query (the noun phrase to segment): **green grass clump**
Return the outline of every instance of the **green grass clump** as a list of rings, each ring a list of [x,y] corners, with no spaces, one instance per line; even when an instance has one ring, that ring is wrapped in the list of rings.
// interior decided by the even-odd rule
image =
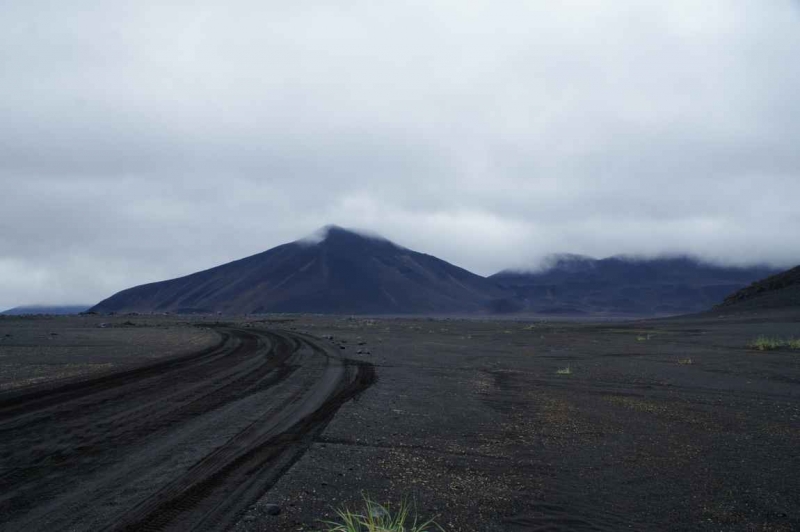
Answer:
[[[445,532],[432,518],[420,523],[417,516],[412,514],[411,509],[406,501],[401,501],[394,513],[388,505],[382,505],[372,500],[368,496],[364,496],[364,509],[360,512],[355,512],[345,508],[337,510],[339,522],[327,521],[323,523],[328,527],[323,532],[431,532],[436,531]]]
[[[570,375],[572,372],[571,368],[568,366],[565,368],[559,369],[555,372],[559,375]]]
[[[751,349],[762,351],[774,350],[782,348],[787,348],[795,350],[800,350],[800,339],[791,338],[787,340],[772,337],[760,336],[748,345]]]
[[[691,365],[693,364],[693,360],[690,358],[683,358],[678,360],[678,364],[683,365]]]

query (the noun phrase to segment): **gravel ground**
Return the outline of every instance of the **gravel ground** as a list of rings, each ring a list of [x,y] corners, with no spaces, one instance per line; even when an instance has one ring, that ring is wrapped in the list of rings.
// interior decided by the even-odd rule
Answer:
[[[326,351],[374,365],[377,381],[355,398],[338,406],[338,412],[252,502],[238,508],[235,531],[277,531],[322,530],[321,520],[335,518],[335,508],[358,506],[363,493],[382,502],[411,501],[423,517],[434,517],[447,531],[640,530],[693,530],[776,531],[800,529],[800,457],[800,353],[786,349],[761,353],[747,347],[758,336],[800,337],[800,312],[725,313],[663,320],[589,323],[549,321],[536,318],[505,320],[427,319],[295,316],[230,320],[242,330],[268,331],[282,329],[312,340]],[[213,323],[213,319],[115,318],[113,330],[97,329],[97,322],[108,318],[92,317],[63,328],[65,340],[48,338],[51,331],[62,334],[55,321],[0,321],[0,338],[8,330],[33,353],[11,352],[0,342],[0,367],[44,365],[35,353],[47,353],[51,342],[65,350],[42,358],[68,363],[82,333],[93,354],[81,358],[81,364],[134,364],[155,349],[137,351],[147,340],[180,353],[207,332],[188,325]],[[139,328],[121,326],[126,321],[136,322]],[[143,334],[141,343],[126,334]],[[2,378],[5,386],[13,386],[14,379]]]
[[[288,531],[323,529],[319,520],[335,518],[334,508],[359,506],[362,491],[383,502],[413,501],[422,517],[435,517],[447,531],[638,530],[800,530],[800,479],[792,473],[800,468],[800,351],[757,352],[746,347],[757,335],[800,336],[800,312],[766,315],[713,315],[641,322],[597,323],[423,319],[299,318],[293,326],[321,337],[332,336],[331,344],[376,365],[379,381],[356,402],[346,404],[314,445],[248,513],[235,530]],[[262,510],[268,504],[279,504],[285,511],[272,517]]]
[[[0,321],[0,391],[38,384],[58,379],[84,377],[143,363],[161,358],[184,354],[207,347],[217,340],[217,336],[211,331],[180,322],[129,317],[21,317],[1,316]]]

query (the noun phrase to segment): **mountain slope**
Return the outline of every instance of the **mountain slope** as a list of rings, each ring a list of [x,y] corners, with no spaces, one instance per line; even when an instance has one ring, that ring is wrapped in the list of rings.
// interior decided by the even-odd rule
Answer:
[[[335,226],[327,226],[316,237],[285,244],[256,255],[177,279],[143,285],[122,291],[101,302],[91,310],[102,312],[212,312],[235,313],[289,312],[384,314],[476,312],[484,309],[499,293],[496,287],[484,278],[432,256],[412,251],[379,237],[367,236]]]
[[[612,257],[600,260],[576,255],[559,255],[551,258],[544,269],[536,272],[502,271],[488,278],[502,287],[515,293],[508,305],[520,310],[554,314],[627,314],[652,315],[696,312],[710,308],[728,294],[777,271],[766,267],[737,268],[707,264],[688,257],[642,259],[623,257]]]
[[[800,307],[800,265],[791,269],[758,281],[726,297],[720,307],[736,306],[742,308],[763,308]]]

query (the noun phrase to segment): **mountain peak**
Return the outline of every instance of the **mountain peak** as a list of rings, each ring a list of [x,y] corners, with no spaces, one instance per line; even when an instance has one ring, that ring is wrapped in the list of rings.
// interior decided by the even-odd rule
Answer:
[[[482,312],[501,292],[492,282],[434,257],[398,246],[375,234],[331,225],[320,229],[309,237],[238,260],[180,278],[144,285],[119,292],[96,306],[96,311],[204,313],[223,312],[234,314],[280,312],[304,312],[381,314]]]
[[[363,230],[346,228],[333,224],[329,224],[320,228],[310,235],[297,241],[297,243],[308,246],[314,245],[347,242],[361,242],[370,241],[393,244],[388,240],[378,234]]]

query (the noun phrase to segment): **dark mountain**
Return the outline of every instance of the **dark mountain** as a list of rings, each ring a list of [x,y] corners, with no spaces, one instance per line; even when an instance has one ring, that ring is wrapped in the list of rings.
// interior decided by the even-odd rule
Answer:
[[[720,307],[731,307],[759,309],[764,308],[800,307],[800,265],[784,272],[766,278],[756,282],[726,297]]]
[[[406,249],[380,237],[367,236],[335,226],[328,226],[317,233],[316,237],[285,244],[259,254],[181,278],[139,286],[122,291],[103,301],[90,310],[101,312],[156,312],[199,313],[220,312],[232,314],[243,313],[288,312],[374,314],[445,313],[474,312],[484,310],[500,293],[494,284],[479,276],[432,256]]]
[[[777,271],[766,267],[737,268],[713,265],[688,257],[679,257],[644,259],[625,257],[612,257],[600,260],[576,255],[558,255],[550,258],[540,271],[526,272],[505,270],[488,278],[515,295],[506,301],[506,305],[520,311],[530,311],[548,314],[626,314],[649,315],[689,313],[709,309],[728,294]]]
[[[55,305],[32,305],[30,306],[20,306],[0,312],[0,315],[67,315],[78,314],[87,310],[91,305],[63,305],[59,306]]]

